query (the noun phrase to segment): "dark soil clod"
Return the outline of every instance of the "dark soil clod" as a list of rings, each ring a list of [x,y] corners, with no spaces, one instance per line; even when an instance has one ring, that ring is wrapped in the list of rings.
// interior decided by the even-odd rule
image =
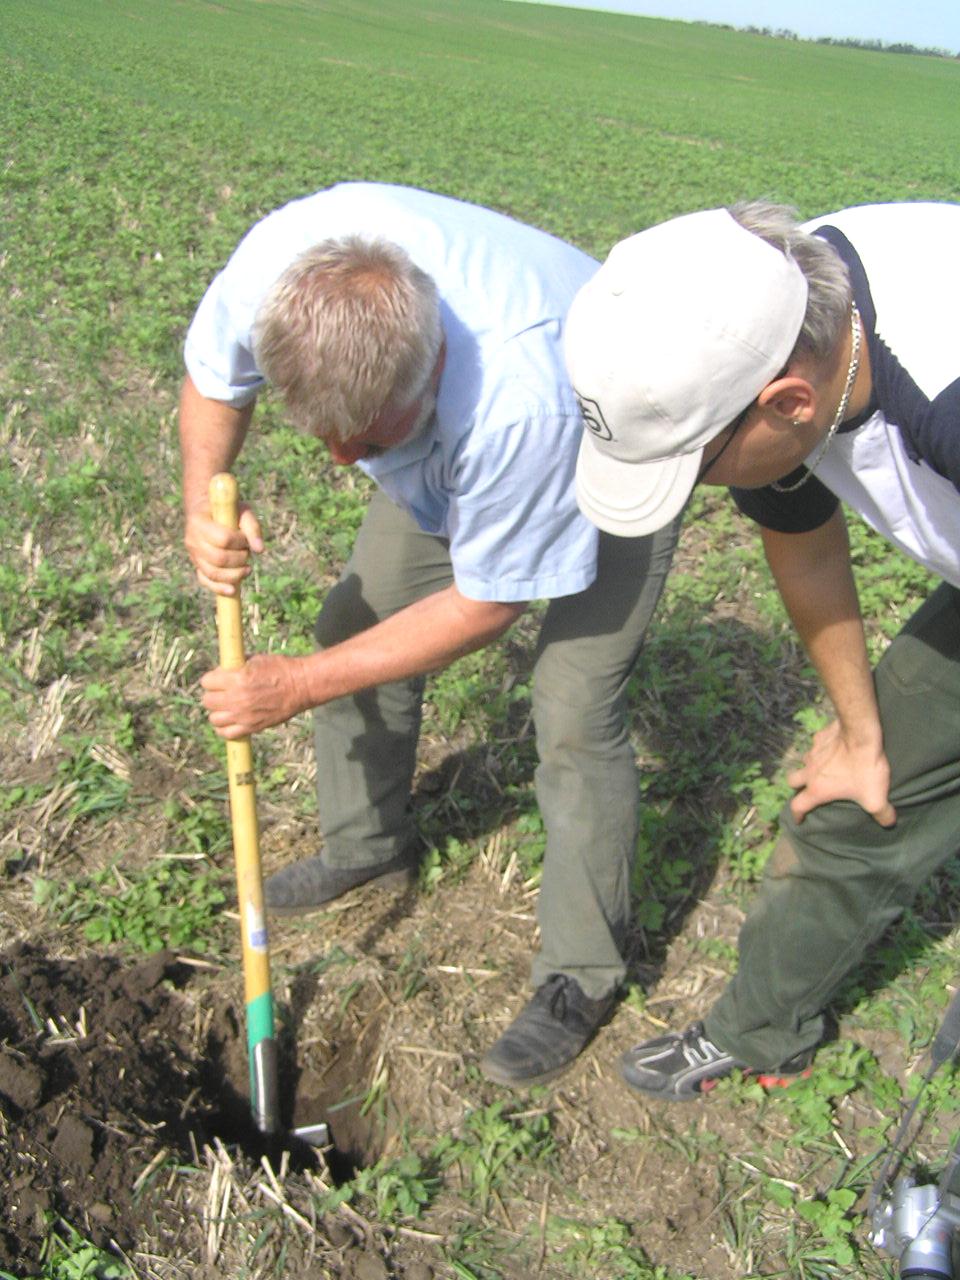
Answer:
[[[191,1042],[189,1011],[183,993],[195,971],[167,952],[130,965],[108,955],[87,955],[78,960],[54,959],[38,946],[19,944],[0,954],[0,1139],[0,1203],[8,1208],[0,1227],[0,1269],[35,1268],[51,1214],[61,1217],[103,1249],[113,1240],[123,1249],[131,1247],[145,1224],[162,1236],[164,1207],[137,1178],[163,1147],[176,1159],[191,1161],[203,1144],[217,1138],[256,1162],[264,1155],[277,1165],[285,1148],[291,1169],[317,1163],[316,1150],[287,1136],[268,1138],[258,1132],[232,1066],[244,1059],[245,1047],[236,1016],[226,1013],[198,1052]],[[97,1187],[96,1205],[91,1207],[91,1186]]]

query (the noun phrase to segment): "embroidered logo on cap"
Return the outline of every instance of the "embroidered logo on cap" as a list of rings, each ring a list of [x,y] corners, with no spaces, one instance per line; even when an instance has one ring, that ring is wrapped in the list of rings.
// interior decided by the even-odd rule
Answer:
[[[583,396],[575,392],[585,426],[592,434],[601,439],[608,441],[613,439],[612,433],[605,421],[599,404],[594,400]]]

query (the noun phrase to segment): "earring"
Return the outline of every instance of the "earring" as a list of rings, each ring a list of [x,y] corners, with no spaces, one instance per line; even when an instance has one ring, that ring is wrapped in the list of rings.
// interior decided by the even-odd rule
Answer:
[[[798,428],[803,424],[799,418],[795,418],[791,420],[791,424],[794,428]]]

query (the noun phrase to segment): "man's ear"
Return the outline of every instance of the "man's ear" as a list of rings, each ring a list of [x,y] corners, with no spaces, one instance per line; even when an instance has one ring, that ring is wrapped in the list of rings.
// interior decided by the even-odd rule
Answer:
[[[447,353],[447,345],[445,335],[441,341],[440,347],[431,377],[434,394],[438,394],[440,382],[445,365]]]
[[[804,423],[811,421],[816,411],[816,394],[810,382],[798,375],[788,374],[768,384],[757,397],[757,404],[763,408],[769,409],[791,422]]]

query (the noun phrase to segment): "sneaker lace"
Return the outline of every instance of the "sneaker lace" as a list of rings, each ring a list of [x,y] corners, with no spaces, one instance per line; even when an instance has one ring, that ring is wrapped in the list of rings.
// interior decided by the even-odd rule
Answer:
[[[684,1031],[681,1038],[688,1060],[692,1062],[709,1063],[724,1056],[721,1050],[706,1036],[703,1022],[695,1022]]]
[[[682,1034],[681,1038],[685,1044],[695,1044],[702,1042],[710,1043],[706,1036],[703,1022],[698,1021],[691,1024]]]
[[[568,975],[556,975],[547,983],[552,989],[548,995],[547,1004],[551,1016],[562,1022],[566,1016],[567,1010],[567,998],[566,989],[570,981]]]

